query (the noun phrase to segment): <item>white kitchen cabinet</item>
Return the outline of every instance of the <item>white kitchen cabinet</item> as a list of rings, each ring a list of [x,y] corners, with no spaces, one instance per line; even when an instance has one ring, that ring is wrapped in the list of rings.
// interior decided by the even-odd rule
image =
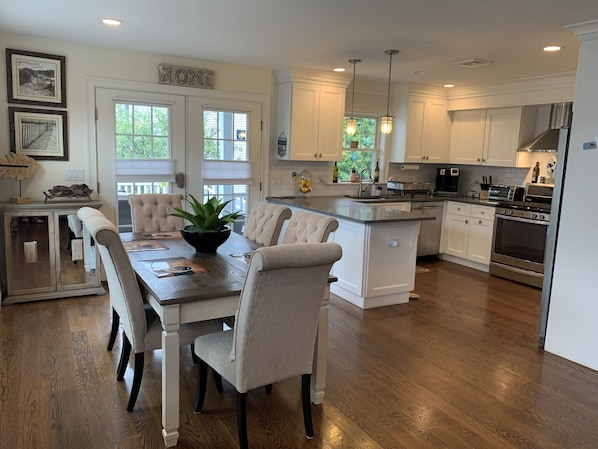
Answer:
[[[71,202],[36,202],[19,204],[11,203],[0,203],[0,211],[3,217],[1,226],[4,238],[0,246],[3,250],[3,259],[0,263],[0,279],[5,294],[4,303],[12,303],[106,293],[101,284],[101,277],[99,268],[99,257],[93,249],[89,235],[84,233],[80,221],[76,215],[79,208],[85,206],[99,208],[102,204],[97,202],[69,201]]]
[[[278,97],[278,132],[281,137],[283,132],[287,139],[286,153],[282,155],[277,151],[278,158],[288,160],[303,160],[333,161],[341,159],[346,88],[333,85],[288,81],[279,84]]]
[[[343,248],[342,258],[334,264],[332,272],[339,280],[331,285],[331,292],[363,309],[395,304],[405,303],[409,301],[409,292],[414,289],[415,277],[418,221],[361,223],[337,218],[340,226],[332,235],[331,239]]]
[[[443,221],[441,250],[443,258],[469,266],[487,271],[490,261],[494,215],[494,207],[448,201],[446,209],[446,213]]]
[[[530,130],[532,123],[531,114],[524,113],[524,109],[520,107],[512,107],[510,108],[501,108],[457,111],[453,112],[451,131],[450,155],[449,159],[451,163],[458,164],[483,165],[492,166],[517,167],[517,151],[522,140],[533,134]]]
[[[392,137],[390,160],[394,162],[421,163],[442,163],[448,161],[449,147],[450,119],[448,113],[448,103],[446,99],[416,95],[408,95],[405,99],[399,96],[398,100],[399,104],[394,112],[397,117],[397,125]]]

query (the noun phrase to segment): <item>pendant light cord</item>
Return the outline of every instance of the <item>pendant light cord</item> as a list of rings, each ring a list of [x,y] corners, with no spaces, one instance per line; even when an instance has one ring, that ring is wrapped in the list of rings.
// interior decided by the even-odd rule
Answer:
[[[390,93],[391,82],[392,60],[393,55],[395,55],[400,51],[396,50],[387,50],[383,53],[390,56],[389,69],[388,85],[387,100],[387,107],[386,116],[389,116]]]

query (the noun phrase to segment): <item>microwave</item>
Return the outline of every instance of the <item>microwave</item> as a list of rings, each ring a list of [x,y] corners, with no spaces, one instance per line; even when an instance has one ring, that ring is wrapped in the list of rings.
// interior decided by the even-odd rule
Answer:
[[[520,187],[501,185],[490,185],[488,193],[488,199],[495,201],[522,201],[524,196],[524,188]]]
[[[550,203],[553,195],[554,186],[553,184],[531,183],[527,183],[525,190],[525,196],[524,201],[529,202],[535,202]]]

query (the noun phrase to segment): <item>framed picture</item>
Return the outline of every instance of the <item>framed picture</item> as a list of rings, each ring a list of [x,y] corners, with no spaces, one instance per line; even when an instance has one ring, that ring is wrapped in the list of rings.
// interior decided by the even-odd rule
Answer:
[[[7,82],[9,103],[15,103],[35,105],[52,106],[66,108],[65,56],[61,56],[10,49],[6,49]]]
[[[9,107],[9,113],[11,148],[12,152],[29,156],[37,160],[57,160],[68,161],[67,111],[59,111]]]

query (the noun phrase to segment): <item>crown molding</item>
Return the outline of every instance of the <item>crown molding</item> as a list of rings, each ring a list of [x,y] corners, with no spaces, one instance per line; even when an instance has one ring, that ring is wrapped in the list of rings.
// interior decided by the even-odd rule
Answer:
[[[292,67],[285,70],[275,71],[276,79],[277,77],[279,83],[292,82],[300,82],[321,84],[337,86],[338,87],[347,88],[352,79],[352,75],[345,73],[328,72],[305,68]]]

